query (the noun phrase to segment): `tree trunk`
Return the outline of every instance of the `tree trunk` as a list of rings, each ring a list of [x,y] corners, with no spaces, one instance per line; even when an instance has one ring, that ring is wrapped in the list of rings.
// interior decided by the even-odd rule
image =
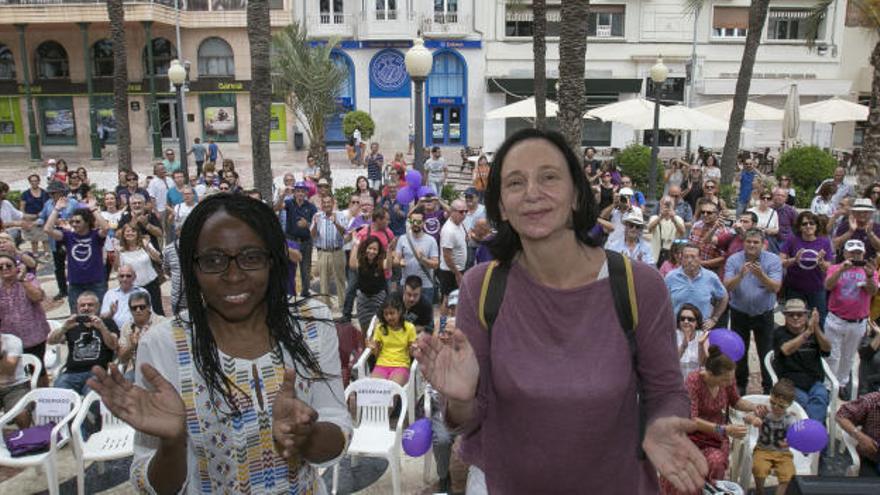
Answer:
[[[872,166],[876,166],[880,165],[880,41],[878,41],[873,50],[870,62],[873,68],[872,90],[868,123],[864,139],[862,163],[863,167],[868,165]]]
[[[560,130],[577,156],[582,157],[581,147],[582,137],[582,121],[585,110],[585,89],[584,82],[589,0],[563,0],[561,7],[562,24],[560,29],[559,56],[559,87],[558,98],[559,109],[557,118]]]
[[[124,11],[122,0],[107,0],[107,8],[110,26],[114,65],[113,84],[114,107],[113,111],[116,125],[116,139],[119,170],[131,170],[132,166],[131,151],[131,136],[128,109],[128,87],[127,58]]]
[[[268,0],[249,0],[247,6],[247,31],[250,48],[251,66],[251,82],[250,99],[253,172],[255,188],[260,191],[263,198],[272,198],[272,172],[269,140],[270,134],[271,97],[272,93],[270,65],[270,13]]]
[[[721,184],[732,184],[734,179],[739,148],[740,139],[754,66],[761,36],[767,15],[770,0],[752,0],[749,10],[749,26],[736,85],[729,125],[721,161],[721,169],[722,173]]]
[[[534,92],[536,111],[535,128],[541,130],[546,129],[546,94],[547,90],[546,69],[546,4],[545,0],[533,0],[533,47],[534,69]]]

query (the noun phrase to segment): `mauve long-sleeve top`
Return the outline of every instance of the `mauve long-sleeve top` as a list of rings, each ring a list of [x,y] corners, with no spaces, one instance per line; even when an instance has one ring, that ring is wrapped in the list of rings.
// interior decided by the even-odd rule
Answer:
[[[456,320],[474,348],[480,367],[475,418],[460,428],[467,434],[461,452],[466,461],[484,469],[490,493],[583,493],[658,493],[657,473],[650,461],[638,458],[639,435],[636,378],[626,337],[615,313],[606,264],[597,280],[579,288],[559,290],[539,284],[515,262],[509,273],[505,295],[491,335],[480,325],[477,313],[481,286],[487,265],[479,265],[465,273]],[[633,262],[639,318],[637,329],[638,369],[643,387],[647,424],[662,416],[689,417],[689,399],[684,389],[675,346],[674,322],[669,293],[660,275],[652,266]]]

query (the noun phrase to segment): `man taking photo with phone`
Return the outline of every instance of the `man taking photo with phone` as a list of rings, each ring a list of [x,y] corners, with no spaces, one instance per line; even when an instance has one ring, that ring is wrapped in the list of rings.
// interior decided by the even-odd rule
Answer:
[[[828,267],[825,286],[829,292],[828,305],[828,313],[825,324],[825,333],[832,346],[831,354],[827,361],[831,370],[839,380],[841,395],[848,397],[845,393],[849,381],[851,368],[861,339],[865,334],[872,296],[877,292],[878,280],[874,259],[865,260],[865,245],[861,240],[851,239],[844,244],[844,262]]]

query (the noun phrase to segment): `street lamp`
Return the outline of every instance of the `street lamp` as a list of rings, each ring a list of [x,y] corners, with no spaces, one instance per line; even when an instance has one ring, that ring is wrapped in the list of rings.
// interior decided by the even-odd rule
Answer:
[[[420,37],[414,40],[413,47],[408,50],[405,56],[405,63],[406,69],[415,85],[415,91],[414,162],[414,168],[421,172],[424,184],[426,180],[424,169],[423,147],[424,139],[423,95],[423,85],[432,68],[433,60],[431,52],[425,48],[423,41]]]
[[[186,80],[187,72],[185,67],[181,64],[179,60],[175,59],[171,61],[167,74],[169,80],[175,88],[177,101],[176,104],[176,110],[178,127],[179,157],[181,169],[187,182],[189,181],[188,172],[187,156],[186,152],[187,144],[185,140],[185,125],[183,111],[183,85]]]
[[[648,195],[649,211],[653,211],[653,208],[656,204],[656,183],[659,148],[659,127],[661,91],[669,72],[668,68],[663,63],[662,56],[659,56],[656,63],[650,70],[650,77],[653,83],[654,95],[655,101],[651,155],[649,175],[649,188]]]

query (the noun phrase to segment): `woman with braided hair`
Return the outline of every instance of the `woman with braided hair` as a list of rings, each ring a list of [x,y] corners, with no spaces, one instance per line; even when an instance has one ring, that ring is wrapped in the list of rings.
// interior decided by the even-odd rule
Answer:
[[[290,307],[285,290],[288,269],[284,237],[271,207],[245,196],[218,193],[201,201],[188,217],[181,232],[179,248],[188,312],[177,320],[152,329],[139,343],[135,383],[128,382],[114,369],[94,369],[96,376],[90,383],[110,410],[137,430],[131,479],[137,490],[152,493],[326,493],[315,468],[342,456],[352,427],[344,405],[336,338],[327,307],[310,298]]]

